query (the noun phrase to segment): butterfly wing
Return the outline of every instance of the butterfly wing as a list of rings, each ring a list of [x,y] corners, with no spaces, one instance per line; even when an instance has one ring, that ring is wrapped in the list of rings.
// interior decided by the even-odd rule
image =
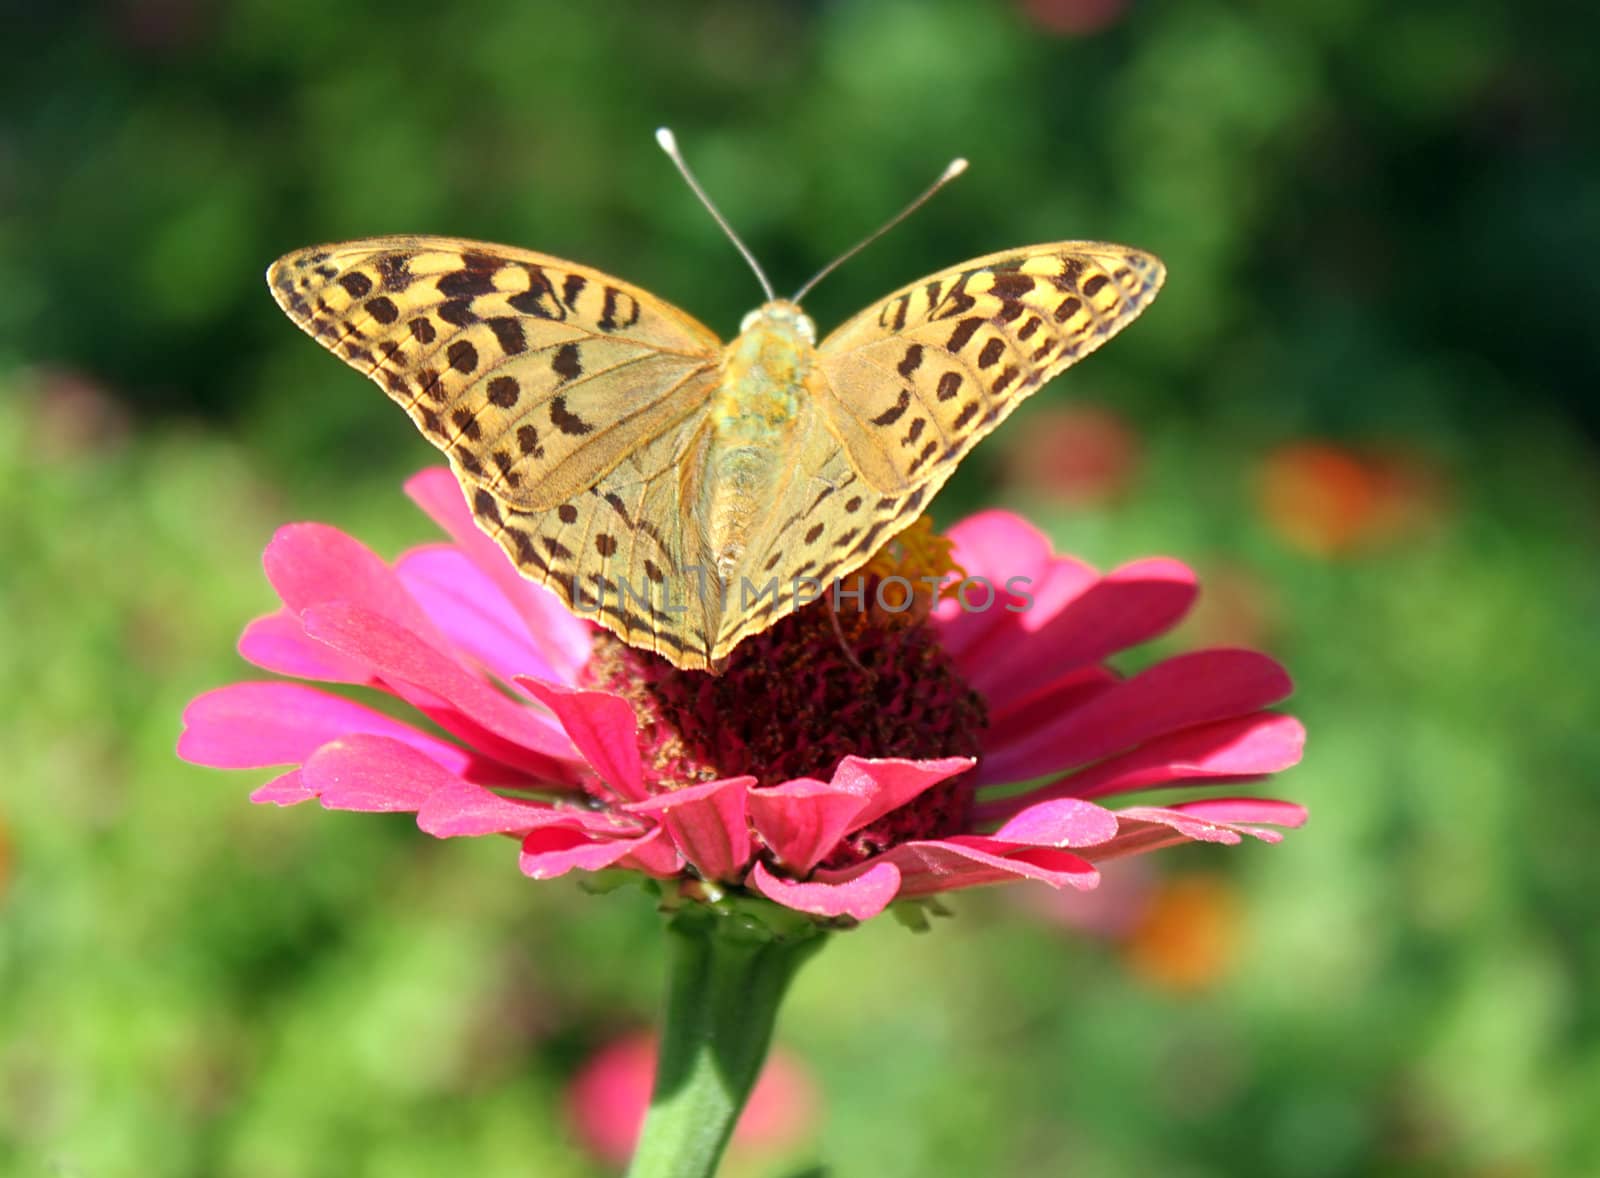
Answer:
[[[479,526],[495,539],[524,573],[545,583],[576,613],[602,624],[632,646],[655,652],[681,668],[705,668],[713,660],[719,609],[718,597],[703,582],[711,564],[702,530],[692,525],[692,505],[696,502],[708,431],[703,419],[690,417],[627,455],[592,487],[552,510],[528,510],[503,503],[482,489],[468,497]]]
[[[528,510],[553,509],[595,486],[629,454],[669,433],[703,405],[715,384],[721,344],[715,335],[695,319],[636,287],[572,262],[508,247],[441,237],[392,237],[313,247],[284,256],[268,270],[269,287],[283,310],[323,346],[378,383],[447,457],[465,485],[482,488],[510,507]]]
[[[797,473],[774,502],[761,532],[753,537],[744,562],[732,580],[728,608],[718,617],[714,655],[720,659],[746,638],[763,631],[859,568],[902,529],[911,524],[949,475],[939,476],[902,495],[880,495],[857,473],[829,430],[815,413],[806,424],[794,465]]]
[[[1151,254],[1111,243],[1065,242],[1008,251],[980,258],[909,285],[852,318],[820,344],[820,364],[828,382],[817,398],[827,424],[864,480],[884,495],[901,495],[952,469],[977,441],[993,430],[1027,395],[1112,337],[1151,303],[1165,277],[1164,266]]]

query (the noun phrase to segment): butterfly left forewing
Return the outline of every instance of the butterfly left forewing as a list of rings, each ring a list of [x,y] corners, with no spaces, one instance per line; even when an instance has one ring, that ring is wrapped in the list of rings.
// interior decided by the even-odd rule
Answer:
[[[486,489],[505,502],[530,509],[553,508],[592,486],[628,454],[669,430],[700,407],[713,387],[720,343],[708,328],[648,292],[584,266],[526,250],[449,238],[393,237],[313,247],[284,256],[268,272],[269,286],[285,312],[330,351],[378,383],[411,416],[425,436],[447,455],[463,482]]]
[[[950,469],[1029,394],[1113,336],[1150,304],[1164,279],[1164,267],[1152,254],[1106,243],[1068,242],[1024,248],[980,258],[909,285],[854,317],[824,340],[818,352],[826,383],[818,398],[827,423],[858,473],[880,493],[902,495]]]

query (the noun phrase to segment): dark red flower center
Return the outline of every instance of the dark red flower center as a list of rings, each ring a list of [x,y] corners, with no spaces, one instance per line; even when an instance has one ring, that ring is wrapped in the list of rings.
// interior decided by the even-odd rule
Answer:
[[[877,608],[879,583],[891,575],[917,586],[916,576],[949,571],[928,568],[929,554],[948,556],[948,546],[915,527],[861,572],[846,580],[838,597],[827,595],[737,646],[719,674],[680,670],[655,655],[629,647],[608,633],[599,634],[581,684],[624,697],[636,711],[647,790],[657,793],[731,776],[749,775],[768,786],[803,775],[828,780],[843,757],[927,759],[978,755],[987,717],[983,700],[965,682],[927,617],[933,601],[925,595],[906,610]],[[963,775],[931,788],[907,805],[848,837],[824,866],[848,865],[906,840],[949,836],[965,829],[971,790]],[[883,599],[896,606],[904,597],[900,582],[884,585]]]

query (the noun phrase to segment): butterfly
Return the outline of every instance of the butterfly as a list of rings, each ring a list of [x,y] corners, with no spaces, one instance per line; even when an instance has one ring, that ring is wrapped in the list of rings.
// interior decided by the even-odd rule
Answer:
[[[875,302],[822,340],[795,299],[768,297],[727,345],[702,323],[647,291],[586,266],[523,249],[445,237],[396,236],[311,247],[285,255],[268,269],[268,285],[284,312],[324,347],[379,384],[451,463],[476,520],[522,572],[623,639],[684,669],[713,669],[735,648],[854,570],[919,515],[971,448],[1044,383],[1103,344],[1148,306],[1164,280],[1164,266],[1150,253],[1116,244],[1069,241],[1004,250],[928,276]],[[755,267],[672,147],[674,162]]]

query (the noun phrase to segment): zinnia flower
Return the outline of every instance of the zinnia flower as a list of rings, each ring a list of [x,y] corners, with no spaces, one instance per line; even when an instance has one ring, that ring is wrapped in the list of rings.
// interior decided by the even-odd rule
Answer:
[[[677,884],[690,899],[751,892],[813,918],[869,919],[890,904],[969,887],[1025,880],[1085,889],[1097,883],[1096,863],[1190,840],[1236,844],[1245,836],[1272,842],[1306,815],[1289,802],[1214,796],[1110,808],[1133,791],[1250,781],[1296,763],[1304,734],[1295,718],[1266,710],[1289,694],[1290,679],[1270,657],[1243,649],[1213,649],[1173,656],[1127,676],[1104,660],[1167,630],[1187,612],[1198,590],[1190,570],[1171,559],[1140,560],[1105,574],[1053,551],[1040,533],[1016,515],[986,511],[954,526],[947,545],[919,530],[888,546],[857,585],[867,609],[812,604],[735,649],[721,675],[680,671],[568,613],[550,592],[521,578],[498,548],[474,526],[452,474],[432,468],[409,481],[407,492],[455,541],[412,549],[390,565],[343,532],[316,523],[285,526],[268,545],[263,563],[284,608],[248,625],[238,647],[246,659],[272,673],[386,692],[431,721],[430,731],[316,686],[279,680],[236,683],[202,695],[189,706],[178,751],[188,761],[225,768],[291,767],[255,792],[252,800],[287,805],[315,798],[330,809],[415,812],[420,828],[438,837],[508,835],[518,839],[522,872],[538,879],[618,867]],[[899,600],[880,590],[955,568],[966,576],[957,594],[916,591]]]

